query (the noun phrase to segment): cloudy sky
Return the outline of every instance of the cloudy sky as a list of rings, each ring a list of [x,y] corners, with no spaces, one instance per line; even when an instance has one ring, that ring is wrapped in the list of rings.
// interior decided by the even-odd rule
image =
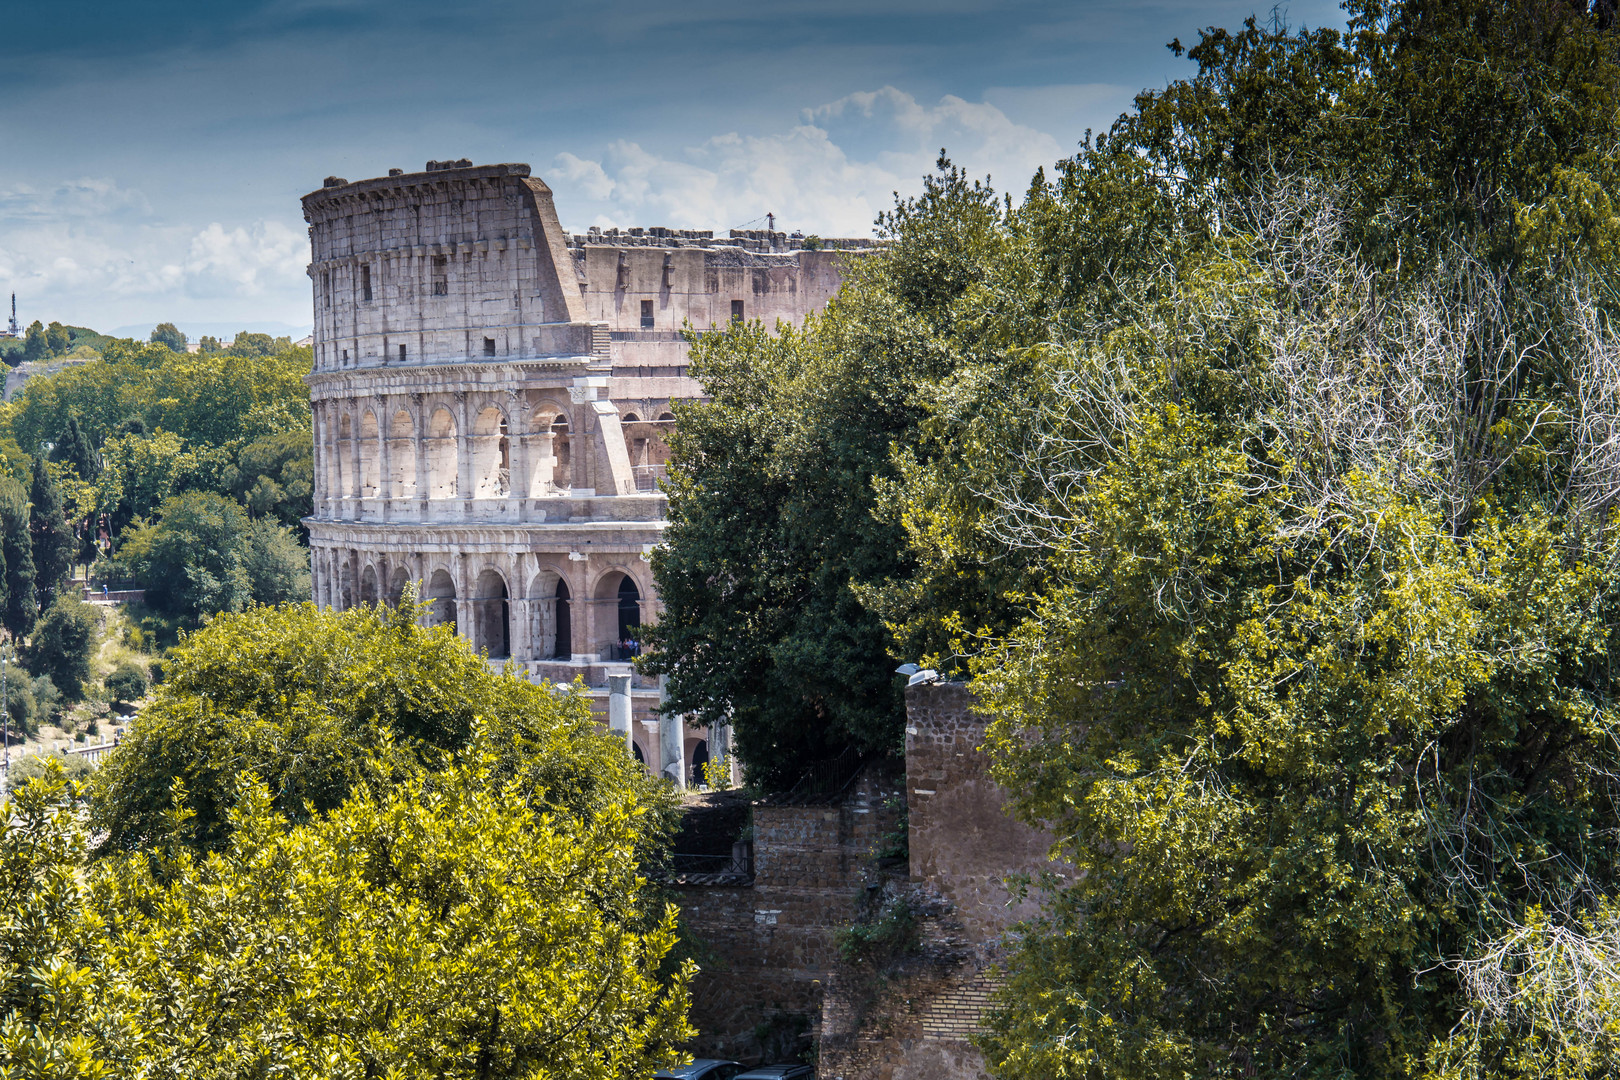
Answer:
[[[1173,36],[1191,42],[1201,26],[1237,24],[1257,6],[1220,0],[663,0],[83,0],[6,6],[6,63],[0,71],[0,293],[17,291],[20,316],[128,332],[170,319],[195,334],[249,328],[302,331],[310,323],[307,244],[298,198],[332,174],[355,180],[441,158],[527,162],[554,188],[564,227],[656,225],[726,229],[777,213],[779,227],[829,235],[869,235],[875,213],[918,186],[939,148],[1017,195],[1036,167],[1069,154],[1087,127],[1104,130],[1138,91],[1192,71],[1163,47]],[[1340,25],[1343,16],[1333,4],[1310,0],[1284,10],[1292,24]]]

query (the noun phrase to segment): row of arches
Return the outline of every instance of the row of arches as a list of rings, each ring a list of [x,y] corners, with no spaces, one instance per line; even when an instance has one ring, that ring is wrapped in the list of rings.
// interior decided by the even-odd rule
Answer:
[[[539,498],[592,486],[591,469],[578,450],[580,435],[567,407],[547,398],[523,400],[507,395],[489,394],[474,402],[469,396],[418,401],[403,394],[368,400],[327,400],[315,402],[317,500],[376,499],[422,500]],[[653,421],[630,411],[618,418],[628,457],[639,490],[653,490],[667,460],[666,436],[674,416],[664,407]]]
[[[459,577],[445,566],[423,566],[419,573],[404,562],[393,566],[355,551],[316,551],[316,603],[343,610],[359,605],[397,605],[410,581],[417,580],[427,625],[448,625],[493,659],[538,660],[627,660],[639,652],[640,630],[649,601],[645,585],[624,568],[611,568],[590,578],[588,586],[550,565],[541,565],[520,588],[508,583],[512,571],[489,566]]]

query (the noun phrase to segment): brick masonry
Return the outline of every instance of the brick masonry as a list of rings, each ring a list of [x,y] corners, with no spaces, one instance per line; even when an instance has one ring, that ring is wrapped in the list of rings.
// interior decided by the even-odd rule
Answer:
[[[921,943],[917,953],[884,973],[882,991],[872,999],[870,976],[844,965],[831,972],[826,993],[818,1074],[826,1080],[986,1080],[985,1061],[971,1041],[993,996],[1002,935],[1017,921],[1037,913],[1033,900],[1014,900],[1005,882],[1011,875],[1049,870],[1050,837],[1014,820],[1008,813],[1006,793],[991,778],[982,745],[987,720],[975,712],[972,696],[962,684],[936,683],[908,689],[906,757],[912,908],[920,914]]]
[[[752,806],[754,876],[751,886],[677,885],[673,889],[702,968],[693,988],[692,1021],[700,1033],[692,1048],[700,1056],[719,1056],[751,1061],[785,1052],[783,1038],[761,1040],[760,1032],[802,1032],[799,1049],[808,1048],[820,1031],[823,989],[837,958],[835,933],[853,920],[867,882],[875,876],[870,857],[899,822],[900,778],[886,778],[880,770],[867,770],[839,800],[809,805],[783,805],[760,802]]]
[[[754,877],[752,885],[677,884],[674,892],[703,967],[693,988],[694,1053],[750,1061],[790,1054],[790,1042],[767,1033],[802,1031],[798,1049],[815,1043],[822,1080],[981,1080],[987,1076],[982,1056],[970,1041],[994,993],[1001,935],[1017,921],[1036,913],[1033,901],[1014,902],[1005,883],[1010,875],[1049,869],[1050,838],[1010,818],[1005,793],[990,777],[982,744],[986,720],[973,711],[973,697],[960,683],[915,686],[908,691],[905,783],[869,769],[840,800],[810,805],[753,804]],[[918,917],[919,947],[873,980],[871,972],[853,969],[839,958],[835,935],[856,919],[870,890],[905,898]],[[909,817],[909,876],[898,880],[872,857],[897,824],[901,797]]]

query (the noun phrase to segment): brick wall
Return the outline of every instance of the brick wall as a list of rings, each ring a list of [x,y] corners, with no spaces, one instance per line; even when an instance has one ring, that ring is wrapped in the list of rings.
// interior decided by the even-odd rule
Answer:
[[[809,1048],[820,1029],[824,985],[837,957],[835,932],[852,921],[867,882],[874,876],[871,855],[898,823],[899,781],[869,769],[837,800],[811,805],[756,804],[752,807],[754,876],[752,885],[675,885],[676,899],[703,969],[694,983],[691,1019],[699,1034],[691,1049],[700,1056],[724,1056],[750,1062],[783,1053],[784,1045],[761,1045],[757,1030],[802,1031],[801,1047]]]
[[[910,898],[921,923],[919,949],[875,978],[871,971],[839,964],[830,975],[824,1001],[819,1073],[823,1080],[986,1080],[985,1060],[970,1041],[993,995],[1003,931],[1037,910],[1033,901],[1012,902],[1005,881],[1010,875],[1049,868],[1050,837],[1013,820],[1007,813],[1005,792],[992,781],[981,745],[986,721],[974,712],[972,696],[960,683],[912,686],[907,692],[906,763],[910,853]]]

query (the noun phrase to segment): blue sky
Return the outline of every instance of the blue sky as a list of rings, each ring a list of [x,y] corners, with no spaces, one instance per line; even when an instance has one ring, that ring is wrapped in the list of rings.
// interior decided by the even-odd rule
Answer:
[[[828,235],[865,235],[894,192],[913,193],[939,148],[1017,195],[1035,168],[1069,154],[1087,127],[1105,129],[1138,91],[1192,71],[1163,47],[1173,37],[1195,41],[1198,27],[1239,24],[1254,4],[1170,0],[817,0],[673,3],[626,0],[424,2],[420,0],[62,0],[5,7],[6,61],[0,69],[0,293],[16,289],[20,315],[112,330],[174,320],[194,334],[222,328],[302,328],[309,324],[308,252],[298,199],[332,173],[355,180],[441,158],[528,162],[553,187],[564,226],[658,224],[726,230],[775,212],[780,226]],[[1337,7],[1315,1],[1286,7],[1292,24],[1341,25]]]

